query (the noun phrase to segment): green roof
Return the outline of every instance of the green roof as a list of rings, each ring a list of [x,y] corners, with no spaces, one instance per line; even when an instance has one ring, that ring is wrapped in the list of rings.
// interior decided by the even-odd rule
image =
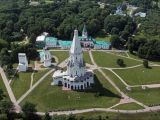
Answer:
[[[53,37],[46,37],[45,42],[48,43],[53,43],[57,42],[57,38]]]
[[[60,42],[59,40],[59,45],[62,46],[66,46],[70,47],[72,43],[72,41],[68,40],[61,40]]]
[[[106,41],[97,41],[96,40],[95,45],[98,45],[109,46],[111,45],[111,43]]]

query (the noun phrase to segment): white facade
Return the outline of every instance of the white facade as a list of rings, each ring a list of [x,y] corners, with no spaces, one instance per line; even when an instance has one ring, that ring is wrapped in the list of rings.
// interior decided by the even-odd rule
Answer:
[[[51,65],[52,60],[50,51],[45,48],[43,50],[43,54],[41,58],[41,62],[43,62],[44,67],[50,67]]]
[[[28,70],[28,61],[25,53],[19,53],[18,56],[19,61],[18,68],[19,72],[24,72]]]
[[[80,41],[78,37],[78,30],[75,30],[74,32],[74,36],[70,51],[70,56],[68,60],[67,67],[67,71],[65,72],[60,71],[56,71],[53,75],[53,81],[52,85],[61,85],[65,88],[72,90],[82,90],[87,88],[91,86],[90,85],[94,83],[94,75],[92,71],[91,70],[87,70],[85,66],[85,63],[83,59],[83,54],[82,49],[80,43]]]
[[[80,42],[83,47],[94,47],[94,43],[92,38],[88,36],[88,34],[85,24],[82,32],[82,36],[78,37],[80,38]]]

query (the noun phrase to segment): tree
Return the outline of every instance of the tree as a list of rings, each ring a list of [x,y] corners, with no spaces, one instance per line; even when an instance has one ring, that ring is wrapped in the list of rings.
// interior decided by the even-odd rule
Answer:
[[[4,93],[2,89],[0,89],[0,101],[3,99],[4,95]]]
[[[43,120],[51,120],[51,118],[48,112],[46,112]]]
[[[31,103],[27,102],[22,106],[22,110],[24,113],[24,118],[28,120],[28,119],[31,120],[39,120],[39,116],[34,113],[37,112],[36,107],[37,106]]]
[[[112,47],[116,48],[120,48],[121,47],[121,43],[120,39],[118,35],[112,35],[111,38],[111,43]]]
[[[0,103],[0,111],[3,113],[8,113],[9,111],[13,106],[13,105],[10,101],[6,100],[2,100]]]
[[[126,66],[125,65],[123,59],[117,59],[117,64],[122,67]]]
[[[22,109],[25,114],[26,113],[33,113],[37,111],[35,107],[37,106],[31,103],[27,102],[22,106]]]
[[[31,0],[24,0],[24,5],[27,5],[25,6],[29,5],[30,1]]]
[[[149,65],[148,60],[144,59],[143,62],[143,64],[145,68],[149,68]]]

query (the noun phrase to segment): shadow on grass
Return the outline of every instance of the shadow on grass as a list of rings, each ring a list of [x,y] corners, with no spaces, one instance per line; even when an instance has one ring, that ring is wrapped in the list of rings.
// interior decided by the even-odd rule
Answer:
[[[118,96],[120,95],[114,93],[108,89],[103,86],[98,79],[98,78],[95,74],[94,79],[94,83],[91,87],[91,88],[81,91],[79,92],[93,93],[95,93],[95,97],[105,96],[108,97],[121,98],[121,96]]]

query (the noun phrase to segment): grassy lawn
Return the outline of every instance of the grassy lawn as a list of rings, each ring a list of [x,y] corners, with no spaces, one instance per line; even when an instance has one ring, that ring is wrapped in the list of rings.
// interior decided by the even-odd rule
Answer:
[[[122,104],[115,107],[112,109],[125,110],[132,110],[145,109],[143,107],[135,103],[129,103],[127,104]]]
[[[92,63],[88,52],[84,52],[83,54],[85,62],[92,65]]]
[[[57,57],[59,61],[60,64],[62,62],[69,57],[69,52],[67,51],[52,51],[51,53],[52,55]]]
[[[9,97],[7,91],[2,79],[1,74],[0,75],[0,89],[2,89],[4,93],[4,99],[7,99],[8,101]]]
[[[111,36],[107,36],[103,37],[96,37],[95,39],[98,41],[106,41],[110,42],[110,40]]]
[[[125,63],[126,67],[137,65],[142,63],[141,62],[133,60],[123,57],[118,56],[104,52],[101,52],[97,51],[99,52],[95,51],[91,52],[93,53],[93,55],[95,62],[99,65],[97,66],[106,67],[112,67],[110,68],[119,67],[121,66],[117,65],[117,59],[123,59],[124,61],[124,65]]]
[[[158,112],[144,113],[128,114],[119,113],[103,112],[87,112],[89,113],[85,113],[76,115],[76,118],[79,120],[80,118],[84,118],[88,120],[100,120],[101,117],[101,120],[159,120],[160,117],[160,113]]]
[[[44,70],[40,70],[35,72],[34,75],[33,80],[33,84],[35,84],[43,75],[47,73],[50,69],[46,69]]]
[[[29,89],[31,80],[31,74],[33,73],[29,72],[25,72],[27,73],[19,73],[19,78],[15,80],[12,81],[11,86],[12,89],[17,100],[19,98]]]
[[[123,78],[129,85],[135,85],[150,84],[156,84],[160,83],[160,67],[152,67],[151,69],[147,69],[142,66],[139,67],[130,69],[116,70],[114,70],[117,74]]]
[[[145,105],[156,104],[160,104],[160,96],[159,98],[160,92],[159,93],[160,89],[160,88],[154,89],[149,89],[143,90],[139,88],[139,89],[132,90],[131,92],[128,92],[128,95],[133,98],[139,101],[140,102],[144,103]]]
[[[127,52],[118,52],[114,51],[116,52],[113,51],[111,52],[109,52],[116,55],[120,55],[126,57],[128,57],[126,53]]]
[[[119,87],[122,91],[125,91],[126,90],[126,86],[120,81],[118,77],[114,75],[111,71],[104,69],[103,70],[108,77]]]
[[[63,90],[59,87],[55,86],[51,86],[51,82],[52,80],[51,75],[49,76],[25,99],[21,104],[22,105],[27,101],[31,102],[37,105],[37,109],[40,111],[49,111],[58,110],[77,109],[81,109],[95,107],[109,107],[119,102],[119,96],[118,96],[116,91],[108,82],[105,78],[103,78],[101,74],[97,71],[95,71],[97,78],[95,81],[96,82],[96,86],[94,86],[94,89],[89,91],[84,92],[72,91],[61,91]],[[102,95],[97,97],[95,95],[98,92]]]
[[[107,70],[103,70],[106,74],[107,76],[111,78],[116,85],[125,93],[129,96],[147,105],[153,104],[156,103],[154,104],[158,104],[160,103],[159,100],[160,102],[159,92],[160,88],[158,89],[151,89],[141,90],[143,89],[139,87],[137,88],[132,88],[132,90],[131,91],[127,91],[124,84],[111,72]],[[153,77],[152,74],[151,76]]]

